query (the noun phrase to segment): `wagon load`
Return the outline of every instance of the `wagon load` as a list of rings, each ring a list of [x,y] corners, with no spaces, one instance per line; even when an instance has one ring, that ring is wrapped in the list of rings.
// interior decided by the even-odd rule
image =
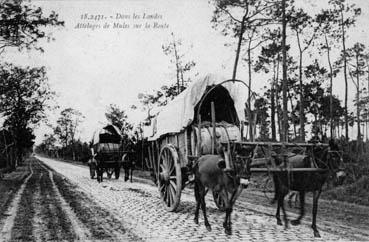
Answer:
[[[107,125],[95,131],[93,136],[92,143],[91,151],[93,159],[91,160],[90,165],[91,178],[93,178],[95,173],[96,169],[101,171],[97,171],[97,177],[101,176],[100,179],[102,178],[102,173],[104,170],[108,173],[108,177],[112,177],[111,176],[114,171],[116,179],[120,178],[119,177],[120,169],[121,165],[123,152],[121,142],[122,137],[120,131],[116,126],[112,125]]]

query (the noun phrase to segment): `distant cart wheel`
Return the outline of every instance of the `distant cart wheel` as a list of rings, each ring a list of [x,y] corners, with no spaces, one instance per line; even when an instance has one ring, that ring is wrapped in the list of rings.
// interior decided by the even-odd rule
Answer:
[[[213,198],[216,205],[220,211],[225,211],[225,203],[222,197],[215,191],[213,191]]]
[[[115,177],[115,179],[119,179],[120,173],[120,166],[118,163],[117,165],[114,169]]]
[[[173,145],[165,145],[161,150],[159,157],[159,173],[158,186],[162,201],[166,210],[169,211],[175,211],[179,205],[182,187],[182,179],[180,163],[177,151],[176,150]]]

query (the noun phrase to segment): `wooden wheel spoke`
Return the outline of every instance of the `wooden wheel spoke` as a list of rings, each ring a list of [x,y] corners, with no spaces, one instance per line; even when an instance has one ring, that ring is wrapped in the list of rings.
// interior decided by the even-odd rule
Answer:
[[[171,180],[170,182],[171,188],[172,186],[175,191],[176,193],[177,191],[177,187],[176,183],[173,183],[175,182]]]
[[[173,157],[171,155],[170,157],[170,162],[169,160],[170,164],[169,169],[169,174],[173,174],[174,170],[175,170],[175,166]]]
[[[167,187],[168,186],[164,185],[164,187],[163,191],[164,189],[163,196],[164,201],[167,201],[167,196],[168,190],[167,192]]]
[[[160,165],[161,171],[164,172],[165,171],[165,167],[161,164]]]
[[[169,193],[170,196],[171,204],[173,204],[173,202],[175,199],[176,192],[174,188],[170,185],[169,184],[169,189],[170,193],[169,191],[170,195]]]
[[[168,172],[170,170],[172,163],[172,155],[170,151],[171,150],[167,150],[166,152],[167,158],[167,162]]]
[[[170,180],[172,181],[173,180],[177,180],[177,177],[175,176],[170,176]]]
[[[171,200],[171,196],[170,187],[168,186],[166,186],[167,198],[166,200],[169,207],[172,203]]]
[[[166,151],[165,149],[162,154],[162,163],[166,170],[168,170],[168,165]]]
[[[161,193],[165,187],[165,184],[162,184],[159,189],[160,191]]]

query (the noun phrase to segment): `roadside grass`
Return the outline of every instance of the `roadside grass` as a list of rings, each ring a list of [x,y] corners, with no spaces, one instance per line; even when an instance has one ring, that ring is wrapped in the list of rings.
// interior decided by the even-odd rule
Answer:
[[[357,181],[350,184],[345,185],[336,187],[329,190],[322,194],[322,197],[326,199],[333,199],[362,205],[369,206],[369,176],[364,176],[360,178]]]
[[[7,215],[5,214],[10,205],[10,204],[14,197],[16,193],[19,189],[23,182],[25,178],[29,175],[30,171],[28,166],[29,160],[27,159],[22,166],[16,167],[18,168],[14,171],[10,173],[5,174],[4,178],[0,180],[0,219]]]

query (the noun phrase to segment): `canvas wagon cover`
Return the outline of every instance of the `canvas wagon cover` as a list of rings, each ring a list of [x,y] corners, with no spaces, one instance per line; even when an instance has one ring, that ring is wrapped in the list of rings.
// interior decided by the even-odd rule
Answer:
[[[92,143],[92,147],[96,156],[96,160],[105,162],[110,161],[118,161],[122,158],[121,139],[121,134],[119,130],[116,126],[112,125],[107,125],[99,129],[94,132]]]
[[[100,143],[120,143],[121,139],[121,134],[119,130],[116,126],[110,124],[96,130],[93,135],[92,144],[94,145]]]
[[[170,133],[178,133],[187,127],[192,123],[194,117],[195,107],[201,99],[206,90],[207,87],[218,84],[228,79],[225,78],[219,75],[210,74],[190,84],[187,88],[160,111],[152,123],[152,132],[149,136],[149,140],[155,140],[161,136]],[[232,99],[233,99],[238,118],[241,122],[245,120],[244,113],[244,106],[247,99],[247,88],[240,83],[227,82],[223,85],[228,91]]]

